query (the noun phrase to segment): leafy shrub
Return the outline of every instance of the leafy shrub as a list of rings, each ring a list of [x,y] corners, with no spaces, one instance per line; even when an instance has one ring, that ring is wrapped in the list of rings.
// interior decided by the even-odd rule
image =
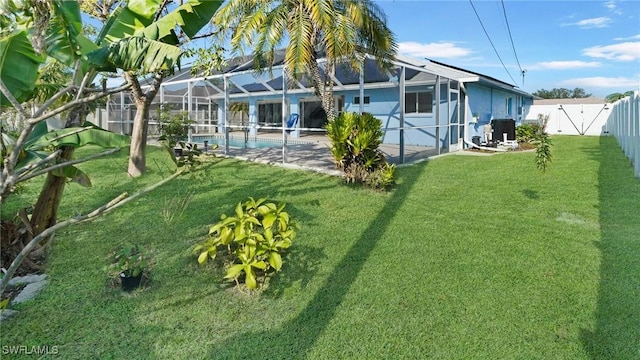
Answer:
[[[537,166],[540,171],[544,172],[547,168],[550,163],[552,158],[551,151],[551,140],[546,132],[546,127],[549,119],[549,115],[538,114],[538,120],[539,126],[537,131],[534,135],[534,138],[532,142],[535,146],[536,152],[535,160]]]
[[[223,214],[220,221],[211,226],[207,240],[195,246],[193,250],[194,254],[198,255],[198,263],[203,265],[210,259],[215,259],[219,252],[224,252],[232,259],[229,267],[227,268],[225,278],[235,280],[237,285],[243,278],[247,288],[254,289],[258,286],[257,276],[267,277],[269,273],[280,270],[283,263],[282,252],[290,247],[297,233],[297,225],[284,210],[285,204],[276,205],[263,199],[256,200],[250,198],[244,203],[237,203],[234,216],[227,216]]]
[[[359,114],[351,112],[345,112],[327,124],[327,134],[331,141],[331,150],[336,166],[344,171],[347,182],[354,182],[363,183],[373,188],[383,190],[394,183],[395,166],[388,164],[382,153],[378,148],[382,141],[382,122],[368,113]]]
[[[385,189],[394,184],[395,173],[396,165],[394,164],[384,163],[384,164],[368,174],[365,180],[366,185],[372,188],[377,189]]]
[[[541,132],[535,141],[533,141],[536,151],[535,161],[537,166],[540,171],[544,172],[547,168],[550,163],[552,158],[551,151],[551,140],[547,133]]]
[[[114,253],[114,269],[128,277],[135,277],[142,273],[147,266],[147,258],[142,248],[137,245],[129,245],[124,247],[120,250]]]
[[[173,113],[168,105],[162,104],[159,109],[160,135],[159,140],[168,140],[169,146],[173,146],[186,139],[188,135],[189,125],[193,123],[193,121],[189,119],[187,111],[181,111],[177,113]]]
[[[516,138],[517,142],[522,143],[530,143],[536,139],[537,134],[539,134],[541,130],[541,126],[539,124],[531,123],[526,123],[528,124],[523,124],[516,127]]]

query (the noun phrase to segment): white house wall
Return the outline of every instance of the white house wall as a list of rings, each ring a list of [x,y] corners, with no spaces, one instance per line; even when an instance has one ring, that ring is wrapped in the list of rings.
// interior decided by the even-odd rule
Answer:
[[[606,123],[610,113],[610,105],[600,104],[556,104],[552,105],[532,105],[525,119],[529,123],[537,120],[538,114],[549,115],[549,119],[547,125],[547,133],[555,135],[584,135],[599,136],[608,134]]]

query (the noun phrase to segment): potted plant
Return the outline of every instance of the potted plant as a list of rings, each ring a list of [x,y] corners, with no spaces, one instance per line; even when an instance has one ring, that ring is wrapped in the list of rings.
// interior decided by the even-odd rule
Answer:
[[[138,245],[130,245],[124,247],[119,251],[115,253],[115,264],[114,264],[119,272],[122,288],[125,291],[130,291],[140,286],[141,281],[147,262],[145,255],[142,250]]]

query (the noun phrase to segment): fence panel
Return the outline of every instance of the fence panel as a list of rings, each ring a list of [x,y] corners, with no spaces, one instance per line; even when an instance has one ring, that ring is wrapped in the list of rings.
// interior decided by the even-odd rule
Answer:
[[[640,177],[640,91],[637,91],[632,95],[615,102],[602,132],[607,132],[615,137],[624,153],[631,161],[634,167],[634,171],[636,176]]]

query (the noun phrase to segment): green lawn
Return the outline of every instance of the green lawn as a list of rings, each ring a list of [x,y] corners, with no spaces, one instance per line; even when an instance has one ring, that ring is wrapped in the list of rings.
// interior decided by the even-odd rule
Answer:
[[[392,192],[378,193],[343,184],[336,178],[225,159],[212,164],[193,178],[182,177],[94,222],[71,227],[57,235],[47,266],[52,283],[37,299],[19,308],[20,316],[2,325],[1,345],[56,345],[62,358],[159,358],[336,359],[340,358],[553,359],[640,359],[640,183],[613,138],[554,137],[553,162],[545,174],[536,170],[533,153],[512,153],[487,157],[449,156],[398,169],[398,184]],[[200,268],[188,249],[206,236],[210,224],[251,195],[283,202],[302,227],[282,270],[261,294],[239,291],[222,281],[223,272],[215,262]],[[63,216],[86,211],[124,190],[131,192],[172,173],[161,152],[151,149],[149,176],[131,182],[126,177],[126,153],[83,166],[92,176],[94,188],[87,190],[69,184],[61,210]],[[107,276],[108,254],[123,244],[136,242],[148,249],[154,262],[149,286],[124,297]],[[165,214],[180,214],[179,199],[192,196],[183,214],[171,219]],[[2,209],[5,217],[12,209],[10,203]],[[35,196],[30,188],[19,197]]]

